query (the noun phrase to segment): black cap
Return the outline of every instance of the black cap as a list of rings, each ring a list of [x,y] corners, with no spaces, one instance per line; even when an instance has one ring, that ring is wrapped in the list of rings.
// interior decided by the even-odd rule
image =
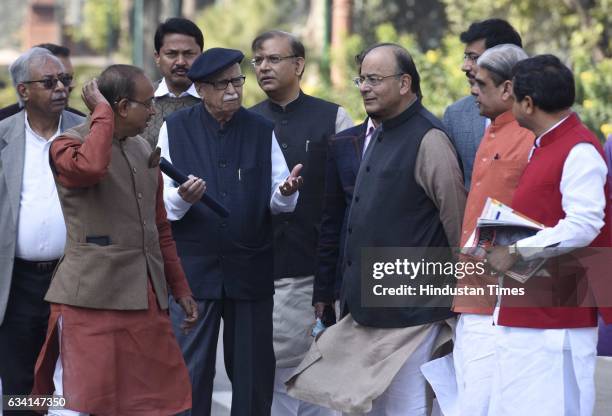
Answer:
[[[187,74],[188,78],[193,82],[205,79],[218,72],[223,70],[236,63],[240,63],[244,59],[244,55],[240,50],[221,48],[212,48],[207,50],[203,53],[195,60]]]

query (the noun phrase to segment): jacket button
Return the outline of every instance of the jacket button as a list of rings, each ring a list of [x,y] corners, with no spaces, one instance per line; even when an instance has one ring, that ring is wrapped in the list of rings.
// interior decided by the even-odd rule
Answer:
[[[226,162],[224,161],[220,161],[219,163],[219,167],[224,168],[227,166]]]
[[[366,166],[366,172],[370,172],[371,169],[370,166]]]
[[[355,202],[358,203],[360,199],[360,197],[359,196],[355,196]]]
[[[139,192],[137,195],[138,198],[141,199],[143,198],[143,194]]]
[[[133,167],[133,172],[136,173],[137,171],[136,167]]]
[[[352,234],[352,227],[349,227],[348,229],[348,233],[351,234]]]
[[[288,144],[286,143],[282,143],[281,146],[283,149],[287,149],[288,148]]]
[[[226,196],[227,198],[227,192],[221,192],[221,197],[225,198]]]

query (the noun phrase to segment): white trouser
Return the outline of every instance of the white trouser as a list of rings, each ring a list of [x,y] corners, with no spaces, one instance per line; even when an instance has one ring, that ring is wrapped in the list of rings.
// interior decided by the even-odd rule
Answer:
[[[488,416],[492,382],[495,365],[495,338],[497,326],[493,325],[493,319],[491,315],[461,314],[458,320],[455,335],[453,356],[457,385],[457,408],[459,416]]]
[[[288,395],[284,382],[289,378],[297,367],[280,368],[278,366],[276,369],[274,384],[274,390],[271,415],[274,416],[340,416],[340,412],[324,407],[296,399]]]
[[[55,396],[63,396],[63,368],[61,358],[61,344],[62,322],[62,317],[60,316],[58,320],[58,341],[60,346],[60,350],[56,364],[54,372],[53,379],[55,390],[53,394]],[[88,414],[75,411],[67,409],[63,409],[59,410],[49,409],[47,416],[88,416]]]
[[[594,374],[596,361],[597,328],[555,329],[543,329],[517,328],[500,326],[497,330],[495,355],[496,359],[489,416],[522,416],[536,414],[540,416],[592,416],[595,400]]]
[[[364,416],[429,416],[427,402],[427,383],[420,369],[422,365],[430,360],[434,344],[440,329],[440,325],[434,325],[427,337],[424,341],[407,360],[395,376],[386,390],[372,402],[372,410],[364,414]]]

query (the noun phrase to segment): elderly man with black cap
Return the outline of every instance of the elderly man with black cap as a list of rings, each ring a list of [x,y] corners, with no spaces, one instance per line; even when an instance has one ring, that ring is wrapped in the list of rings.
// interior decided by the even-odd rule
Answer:
[[[192,333],[185,335],[180,329],[180,310],[171,310],[177,336],[190,371],[194,393],[192,415],[210,414],[217,341],[221,318],[224,322],[224,345],[226,369],[233,385],[232,415],[270,415],[275,363],[272,341],[272,315],[274,291],[271,214],[294,211],[302,178],[298,175],[302,166],[298,163],[290,173],[273,132],[273,124],[262,117],[242,107],[242,87],[245,81],[239,65],[244,56],[239,50],[211,48],[197,58],[188,73],[202,99],[202,104],[178,111],[169,116],[160,129],[159,144],[163,156],[183,172],[195,175],[181,185],[165,177],[164,200],[180,256],[203,318]],[[202,197],[203,191],[222,202],[230,212],[226,219],[199,205],[192,205]]]

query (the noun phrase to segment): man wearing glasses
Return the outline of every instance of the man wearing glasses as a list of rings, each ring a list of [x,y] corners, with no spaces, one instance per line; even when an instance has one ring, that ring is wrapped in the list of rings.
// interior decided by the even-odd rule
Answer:
[[[187,331],[197,320],[197,308],[178,258],[163,203],[163,183],[158,165],[160,156],[139,136],[155,111],[152,105],[153,89],[151,82],[141,69],[130,65],[110,65],[98,78],[85,84],[82,93],[83,101],[92,113],[91,120],[65,132],[51,145],[49,155],[66,224],[66,249],[58,264],[45,299],[52,303],[47,337],[37,362],[33,394],[54,394],[66,397],[65,410],[49,410],[49,416],[126,415],[172,415],[191,407],[191,391],[187,369],[173,333],[168,312],[168,292],[180,304],[183,327]]]
[[[400,45],[385,43],[371,46],[360,54],[358,83],[366,112],[382,124],[371,139],[359,169],[347,222],[345,250],[342,264],[343,276],[341,299],[343,319],[325,331],[315,342],[297,371],[297,376],[289,381],[288,393],[350,414],[357,413],[373,416],[428,415],[425,381],[419,367],[430,359],[435,346],[450,339],[450,328],[444,321],[454,316],[449,307],[429,307],[425,304],[393,304],[394,299],[386,297],[384,303],[395,307],[367,307],[367,298],[362,297],[362,281],[369,272],[363,268],[362,249],[374,247],[452,247],[458,244],[466,195],[457,154],[441,123],[421,103],[420,77],[410,54]],[[420,279],[410,280],[401,280],[418,290]],[[441,305],[441,297],[430,297],[432,304]]]
[[[180,256],[203,318],[192,333],[184,335],[179,327],[177,310],[171,309],[176,335],[191,373],[194,395],[192,415],[210,414],[218,332],[221,319],[224,323],[224,346],[226,370],[232,383],[232,415],[270,415],[275,363],[272,341],[273,279],[272,214],[294,211],[301,182],[299,163],[290,173],[273,131],[273,124],[262,117],[242,107],[242,87],[245,81],[239,65],[244,56],[238,49],[211,48],[197,58],[188,73],[202,99],[201,104],[172,113],[161,127],[159,141],[162,155],[183,172],[195,175],[183,184],[177,184],[165,177],[164,200]],[[205,192],[225,204],[230,215],[225,219],[195,203]]]
[[[449,135],[453,140],[463,164],[465,185],[466,189],[470,189],[474,160],[475,155],[486,128],[490,123],[489,119],[481,115],[474,96],[470,95],[460,99],[448,107],[444,114],[443,120]],[[500,19],[490,19],[479,22],[472,23],[466,31],[461,33],[460,38],[465,45],[464,58],[461,69],[466,75],[470,87],[472,87],[477,70],[477,60],[486,49],[502,44],[513,44],[522,48],[521,37],[507,21]]]
[[[68,92],[68,97],[74,87],[74,72],[70,57],[70,49],[66,47],[50,43],[46,43],[35,46],[46,49],[59,59],[64,67],[64,73],[71,78],[69,82],[66,77]],[[22,110],[22,106],[19,102],[0,109],[0,121]],[[66,104],[66,110],[75,114],[85,117],[83,113],[78,110],[68,106],[68,98]]]
[[[287,396],[284,382],[301,361],[312,342],[311,331],[315,323],[313,312],[313,283],[315,271],[317,242],[322,214],[326,159],[329,137],[352,126],[352,121],[344,109],[336,104],[304,94],[300,87],[300,82],[305,66],[305,48],[298,38],[290,33],[274,30],[263,33],[252,41],[253,65],[259,86],[269,97],[250,109],[275,123],[274,131],[289,166],[304,163],[303,176],[305,181],[295,211],[273,217],[274,233],[274,269],[275,287],[273,320],[274,324],[274,347],[276,362],[274,396],[272,414],[285,416],[305,414],[314,415],[328,415],[331,411]],[[336,321],[331,304],[328,310],[327,325]]]
[[[43,48],[32,48],[18,58],[9,68],[22,110],[0,122],[0,224],[4,239],[0,249],[0,357],[0,377],[4,394],[29,394],[32,387],[35,360],[44,341],[49,314],[49,305],[43,299],[51,280],[51,274],[64,250],[66,231],[55,184],[49,164],[49,147],[60,133],[83,122],[84,118],[65,110],[71,78],[59,59]],[[14,413],[5,409],[5,414],[9,415]],[[37,413],[17,412],[25,415]]]

